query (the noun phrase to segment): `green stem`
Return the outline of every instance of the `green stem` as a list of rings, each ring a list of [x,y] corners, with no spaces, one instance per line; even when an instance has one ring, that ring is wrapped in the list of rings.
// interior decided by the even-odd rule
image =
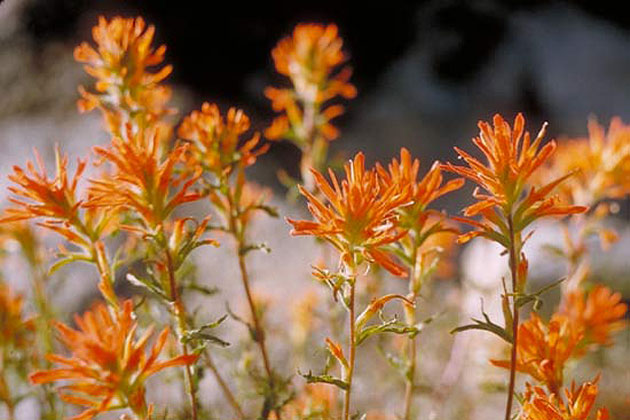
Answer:
[[[407,344],[407,357],[409,364],[405,379],[405,393],[403,415],[403,420],[409,420],[411,415],[411,411],[413,400],[413,394],[415,386],[416,358],[416,341],[415,337],[408,337]],[[408,297],[413,303],[417,299],[415,288],[417,259],[417,248],[414,248],[413,255],[413,267],[410,271],[410,292]],[[415,312],[415,308],[411,307],[405,307],[406,324],[411,326],[416,324]]]
[[[516,294],[519,288],[518,269],[520,262],[520,256],[518,247],[520,247],[520,239],[517,245],[517,237],[514,231],[512,216],[511,213],[508,218],[508,223],[510,239],[509,248],[509,265],[511,273],[513,297],[512,300],[512,335],[513,339],[511,352],[510,365],[510,372],[505,416],[505,420],[511,420],[513,402],[515,387],[517,350],[518,342],[519,310],[516,304]]]
[[[177,286],[173,260],[167,244],[164,249],[166,257],[168,277],[170,290],[170,294],[173,304],[173,313],[177,323],[177,334],[181,349],[182,355],[189,355],[188,345],[182,342],[182,338],[187,330],[187,316],[185,307]],[[184,368],[186,384],[186,391],[189,397],[191,409],[191,420],[197,420],[197,410],[198,404],[196,394],[196,387],[194,382],[194,378],[191,366],[187,363]]]
[[[349,355],[348,368],[344,379],[348,386],[344,396],[343,419],[348,420],[350,417],[350,406],[352,386],[356,352],[355,325],[355,289],[356,271],[353,267],[351,274],[352,282],[350,286],[350,292],[348,305],[349,309],[349,339],[348,343],[349,351]]]

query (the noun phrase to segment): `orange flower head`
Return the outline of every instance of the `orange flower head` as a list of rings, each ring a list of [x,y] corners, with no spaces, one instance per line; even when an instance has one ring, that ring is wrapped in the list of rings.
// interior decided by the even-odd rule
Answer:
[[[73,329],[59,322],[55,323],[61,340],[71,353],[71,358],[52,354],[47,356],[49,360],[63,367],[34,372],[30,377],[33,383],[40,384],[66,380],[68,384],[59,389],[62,401],[87,407],[85,411],[72,419],[79,420],[86,420],[106,411],[122,408],[129,408],[136,414],[145,419],[150,410],[145,401],[145,382],[148,377],[168,367],[191,364],[197,359],[197,355],[183,355],[164,361],[157,361],[168,337],[169,329],[164,328],[147,354],[145,349],[154,329],[150,328],[139,339],[135,338],[138,325],[134,318],[132,300],[127,300],[122,305],[121,309],[112,314],[104,304],[98,304],[82,316],[75,315],[75,319],[78,329]]]
[[[236,164],[244,167],[254,164],[257,158],[268,150],[268,145],[259,146],[260,137],[258,133],[254,134],[251,138],[239,146],[240,137],[250,129],[250,119],[241,109],[230,108],[225,118],[221,114],[217,105],[205,102],[200,111],[194,111],[184,119],[178,130],[178,135],[183,139],[190,141],[192,145],[191,151],[196,161],[212,172],[218,175],[231,172]]]
[[[337,104],[321,110],[322,103],[339,96],[349,99],[356,96],[356,88],[348,81],[351,75],[351,69],[346,67],[335,73],[335,69],[345,61],[346,57],[342,50],[343,42],[339,37],[336,25],[300,24],[295,27],[292,36],[282,39],[272,51],[272,55],[277,71],[291,80],[293,89],[283,89],[268,87],[264,94],[271,100],[274,111],[284,113],[273,121],[272,125],[264,132],[267,137],[274,140],[288,138],[303,146],[315,129],[327,140],[332,140],[338,136],[338,131],[329,121],[342,114],[345,108]]]
[[[442,166],[436,161],[424,177],[418,181],[420,163],[418,159],[412,159],[409,151],[405,148],[401,148],[399,162],[395,157],[386,169],[378,162],[376,167],[383,184],[387,187],[397,187],[402,190],[408,187],[411,196],[412,204],[402,208],[403,220],[407,223],[409,228],[422,227],[427,217],[427,206],[444,195],[460,188],[464,183],[464,178],[459,178],[443,183]]]
[[[595,415],[595,418],[589,417],[593,409],[598,392],[598,377],[594,381],[585,383],[578,387],[573,383],[570,390],[565,388],[566,402],[561,401],[555,393],[547,394],[542,388],[531,386],[528,382],[525,394],[525,400],[518,420],[588,420],[589,418],[595,420],[609,420],[608,410],[605,408],[598,409]]]
[[[33,319],[25,319],[23,316],[23,297],[19,295],[14,294],[10,288],[5,284],[0,282],[0,348],[3,348],[7,353],[17,349],[24,350],[32,349],[35,327]]]
[[[474,195],[479,201],[463,210],[466,217],[458,220],[476,226],[478,230],[460,236],[460,242],[464,242],[476,236],[482,236],[500,243],[505,246],[509,228],[505,216],[511,214],[514,231],[518,233],[535,220],[547,216],[562,216],[587,211],[583,206],[564,206],[559,204],[559,196],[551,194],[555,187],[572,174],[565,174],[541,187],[535,186],[527,187],[528,182],[537,169],[554,153],[557,144],[553,140],[540,147],[546,131],[546,123],[532,142],[529,132],[525,132],[525,119],[519,112],[512,127],[498,114],[494,115],[493,126],[483,121],[479,121],[480,135],[473,139],[473,143],[480,149],[488,161],[487,166],[463,150],[456,148],[457,153],[469,166],[457,166],[447,162],[444,168],[470,179],[486,192],[475,190]],[[480,222],[467,218],[480,214],[484,217],[484,221]]]
[[[578,327],[574,326],[570,319],[564,315],[555,314],[547,325],[536,313],[532,313],[529,320],[519,325],[516,367],[517,371],[526,373],[555,392],[563,385],[563,372],[566,362],[576,353],[577,347],[584,335],[583,331]],[[492,365],[510,369],[510,360],[491,360]]]
[[[591,206],[604,199],[612,199],[621,198],[630,193],[630,125],[626,125],[618,118],[613,118],[607,131],[594,120],[590,120],[588,126],[589,138],[570,139],[558,145],[558,151],[543,168],[535,179],[545,182],[555,178],[561,174],[574,171],[575,175],[559,186],[558,192],[562,195],[565,201],[580,205]]]
[[[133,210],[139,214],[144,231],[152,231],[169,216],[176,207],[185,203],[201,199],[204,195],[191,189],[201,175],[201,168],[197,166],[188,169],[183,177],[177,176],[175,171],[177,166],[185,163],[185,156],[188,149],[187,145],[177,146],[161,157],[158,130],[142,131],[134,134],[128,124],[127,141],[114,136],[109,148],[95,147],[95,153],[112,166],[112,172],[92,181],[88,191],[89,197],[84,206],[90,208],[101,208],[127,210]]]
[[[356,264],[355,257],[360,255],[368,261],[377,263],[396,275],[403,276],[406,272],[382,247],[400,239],[406,232],[400,229],[398,224],[399,218],[398,209],[410,203],[409,188],[387,187],[382,184],[375,169],[366,170],[364,154],[358,153],[355,158],[344,166],[346,179],[339,183],[333,171],[329,169],[329,174],[332,184],[328,182],[322,174],[312,168],[317,188],[327,202],[327,205],[315,195],[300,185],[300,192],[308,199],[308,209],[316,220],[312,221],[286,219],[293,227],[292,235],[314,235],[331,243],[341,254],[341,260],[345,265],[352,266]]]
[[[68,155],[62,155],[57,147],[55,151],[56,161],[56,174],[54,178],[49,178],[43,161],[36,150],[34,151],[37,168],[32,161],[28,161],[25,170],[18,166],[13,166],[13,173],[8,177],[15,185],[7,189],[15,195],[8,200],[14,205],[6,210],[4,216],[0,219],[0,223],[9,223],[34,219],[42,220],[38,223],[42,227],[55,231],[77,246],[88,247],[88,240],[84,237],[98,238],[111,228],[116,219],[116,212],[105,212],[85,209],[83,201],[77,195],[77,186],[87,164],[84,160],[78,160],[74,176],[70,177],[68,173]]]
[[[77,102],[80,112],[90,111],[96,107],[101,108],[111,132],[116,135],[129,122],[136,122],[141,127],[154,123],[163,116],[173,111],[166,106],[172,94],[170,88],[160,84],[172,71],[170,64],[154,72],[147,70],[163,63],[166,46],[161,46],[156,49],[151,47],[155,31],[152,25],[147,27],[142,17],[132,18],[115,17],[109,21],[102,16],[92,31],[93,38],[96,44],[96,49],[85,42],[75,48],[74,56],[77,61],[85,63],[85,71],[96,79],[95,89],[96,93],[92,93],[80,86],[81,99]]]
[[[597,284],[585,297],[585,292],[581,289],[577,289],[569,292],[566,299],[561,307],[560,312],[567,316],[572,322],[580,326],[584,329],[585,337],[587,343],[594,343],[605,346],[612,345],[611,335],[615,332],[622,330],[626,324],[623,319],[627,309],[627,305],[621,302],[622,295],[617,292],[613,292],[608,288]]]

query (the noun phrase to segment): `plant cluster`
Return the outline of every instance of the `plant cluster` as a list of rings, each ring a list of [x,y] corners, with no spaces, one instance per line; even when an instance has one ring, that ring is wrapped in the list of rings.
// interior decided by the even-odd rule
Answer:
[[[600,377],[567,387],[567,365],[602,347],[612,346],[614,334],[625,328],[626,307],[620,294],[592,281],[587,239],[596,234],[606,248],[618,235],[606,224],[619,199],[630,195],[630,127],[615,118],[607,131],[591,120],[588,139],[545,142],[546,123],[535,137],[526,132],[524,115],[518,114],[511,125],[497,113],[491,123],[479,122],[479,135],[472,140],[484,159],[457,148],[460,164],[435,162],[424,170],[406,147],[388,163],[369,165],[363,152],[356,153],[337,175],[328,156],[329,143],[340,135],[331,120],[345,112],[339,101],[357,96],[336,25],[300,24],[271,51],[277,72],[288,79],[284,87],[268,87],[264,93],[277,115],[263,134],[268,140],[290,140],[301,151],[300,180],[280,172],[281,182],[305,198],[310,218],[287,218],[292,235],[314,236],[323,255],[313,257],[313,278],[331,291],[329,299],[312,289],[295,300],[290,341],[296,354],[311,346],[327,349],[326,365],[306,370],[301,359],[298,376],[274,360],[270,345],[280,340],[265,318],[268,299],[254,290],[247,255],[268,246],[253,241],[251,226],[259,214],[277,218],[278,212],[268,204],[272,191],[250,181],[248,170],[272,145],[251,129],[251,120],[241,108],[221,109],[208,101],[176,123],[170,88],[164,83],[173,68],[164,64],[166,46],[153,46],[155,29],[140,18],[100,18],[93,30],[93,43],[83,42],[73,53],[94,81],[90,87],[80,87],[79,112],[100,111],[110,142],[93,148],[94,160],[78,159],[72,170],[69,157],[56,147],[54,172],[50,173],[36,150],[34,160],[12,169],[9,204],[0,219],[0,245],[17,244],[30,269],[31,303],[0,280],[0,400],[10,420],[16,420],[16,405],[32,395],[39,401],[41,418],[87,420],[111,411],[125,420],[237,418],[242,419],[334,419],[425,418],[419,399],[421,333],[436,316],[419,319],[421,302],[433,280],[454,274],[453,254],[456,246],[478,237],[498,243],[505,251],[511,278],[502,285],[503,323],[486,315],[453,331],[483,330],[497,335],[509,346],[509,358],[490,362],[509,371],[505,420],[607,420],[608,410],[595,407]],[[247,314],[235,314],[229,307],[219,320],[206,319],[198,309],[199,302],[213,302],[214,289],[196,278],[194,254],[232,242]],[[360,351],[375,341],[400,378],[399,408],[393,413],[362,412],[356,401]],[[525,245],[539,219],[554,217],[565,233],[565,246],[550,249],[567,263],[567,278],[532,292]],[[81,262],[93,267],[101,300],[68,322],[51,297],[59,269]],[[247,344],[232,351],[246,375],[238,390],[225,374],[230,368],[216,350],[230,345],[212,330],[223,323],[246,328]],[[168,407],[152,398],[146,384],[164,369],[179,386],[187,403]],[[475,184],[474,203],[463,210],[463,217],[452,217],[439,209],[439,199],[462,188],[467,180]],[[219,414],[203,399],[200,383],[206,374],[212,375],[231,413]],[[549,320],[538,313],[544,293],[560,285],[562,299]],[[53,232],[61,241],[52,260],[43,250],[42,231]],[[379,283],[391,276],[405,279],[392,282],[398,292],[385,292]],[[320,344],[310,338],[326,322],[329,326]],[[517,372],[528,378],[523,391],[518,389]],[[528,319],[522,321],[524,309],[531,304]]]

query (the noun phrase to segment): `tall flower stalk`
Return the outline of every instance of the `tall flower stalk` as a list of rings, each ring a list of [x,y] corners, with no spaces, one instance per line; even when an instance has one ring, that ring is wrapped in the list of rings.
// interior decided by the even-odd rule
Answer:
[[[236,242],[236,254],[241,280],[250,312],[252,325],[249,325],[252,338],[259,348],[266,379],[263,406],[261,416],[266,419],[273,410],[279,418],[281,382],[273,370],[267,348],[264,328],[251,289],[250,279],[245,258],[249,252],[256,249],[265,249],[264,245],[249,244],[247,232],[254,213],[262,211],[276,217],[275,211],[265,204],[265,192],[246,181],[245,168],[255,163],[257,158],[268,150],[268,145],[259,145],[260,137],[257,133],[241,144],[240,139],[250,128],[250,120],[244,112],[235,108],[230,108],[224,118],[215,104],[204,103],[200,111],[194,111],[184,119],[178,130],[179,136],[191,146],[189,162],[200,166],[205,176],[201,180],[205,186],[206,192],[213,207],[222,217],[224,225],[216,228],[230,234]]]
[[[327,161],[328,151],[328,143],[338,137],[340,131],[332,125],[331,120],[344,113],[344,107],[339,104],[330,105],[330,101],[340,97],[347,99],[354,98],[357,93],[356,88],[349,81],[352,71],[348,66],[337,70],[348,58],[342,50],[343,42],[339,36],[336,25],[300,24],[295,27],[291,36],[282,39],[272,51],[272,55],[277,73],[290,78],[291,88],[268,87],[264,94],[270,99],[273,110],[281,113],[265,131],[265,136],[271,140],[285,139],[296,145],[301,151],[300,173],[303,187],[311,191],[315,191],[315,181],[310,171],[311,167],[322,172]],[[281,179],[289,186],[293,187],[296,183],[284,173]]]
[[[426,208],[435,200],[461,187],[465,181],[460,178],[444,182],[441,168],[439,162],[435,162],[427,173],[422,179],[418,179],[420,164],[418,159],[412,159],[409,151],[403,147],[400,152],[400,160],[394,158],[387,168],[377,164],[377,170],[386,188],[398,188],[402,191],[406,189],[410,190],[410,202],[399,210],[401,228],[407,231],[406,235],[400,238],[395,249],[409,269],[409,292],[406,298],[415,303],[425,282],[429,279],[437,267],[443,247],[458,232],[446,219],[445,214]],[[417,335],[410,334],[407,339],[406,354],[407,367],[404,373],[405,381],[405,394],[403,406],[403,418],[407,420],[411,418],[413,399],[416,382]],[[415,306],[405,305],[405,317],[408,327],[414,327],[417,323]]]
[[[556,179],[542,186],[528,184],[529,179],[554,152],[557,146],[553,140],[541,147],[546,129],[546,123],[533,140],[525,129],[525,118],[518,113],[512,128],[498,113],[493,120],[493,125],[479,121],[480,135],[472,140],[487,159],[487,165],[457,147],[457,152],[468,166],[459,166],[448,163],[443,168],[463,176],[478,185],[473,194],[478,201],[464,210],[464,218],[455,219],[474,226],[475,230],[460,236],[459,241],[464,242],[478,236],[497,242],[504,248],[509,257],[509,267],[511,275],[511,291],[505,290],[502,298],[505,318],[505,327],[501,328],[489,321],[468,327],[494,331],[511,344],[510,372],[505,415],[506,420],[511,420],[515,385],[520,310],[522,298],[526,293],[528,262],[522,250],[524,242],[523,231],[535,220],[549,216],[563,216],[584,212],[587,208],[582,206],[560,205],[558,196],[551,194],[555,187],[569,177],[572,173],[562,174]],[[478,221],[470,218],[477,215],[482,216],[482,220]]]
[[[344,391],[343,420],[349,419],[352,411],[351,400],[356,359],[357,347],[371,335],[384,332],[412,333],[416,330],[400,324],[394,320],[385,322],[377,328],[366,328],[368,321],[390,301],[398,298],[410,305],[414,303],[400,295],[387,295],[375,299],[357,316],[355,291],[359,267],[366,263],[378,264],[396,276],[408,275],[386,246],[394,243],[407,233],[400,228],[398,210],[410,202],[410,187],[387,186],[382,182],[376,169],[366,169],[364,155],[359,153],[344,166],[345,179],[340,183],[333,172],[329,169],[330,182],[317,170],[311,169],[317,188],[315,193],[302,186],[298,188],[308,201],[308,208],[315,221],[286,219],[293,226],[292,235],[314,235],[331,244],[339,253],[339,270],[332,273],[322,269],[316,269],[314,275],[332,289],[335,300],[339,299],[348,312],[348,341],[345,353],[340,345],[330,339],[326,340],[329,351],[341,366],[342,377],[338,379],[325,375],[305,375],[308,382],[324,382],[336,385]],[[320,194],[325,200],[318,199]]]

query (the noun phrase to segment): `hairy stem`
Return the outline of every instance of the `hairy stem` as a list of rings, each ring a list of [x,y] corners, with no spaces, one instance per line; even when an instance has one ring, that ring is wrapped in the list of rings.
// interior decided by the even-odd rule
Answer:
[[[518,271],[520,256],[519,244],[516,243],[518,239],[514,231],[512,216],[511,213],[508,218],[508,223],[510,239],[509,244],[509,265],[511,273],[513,297],[512,300],[512,335],[513,339],[512,343],[510,363],[510,372],[505,416],[505,420],[511,420],[512,409],[515,387],[517,350],[518,342],[519,310],[516,304],[516,293],[518,289]]]
[[[348,386],[344,396],[343,419],[348,420],[350,417],[350,406],[352,386],[356,352],[355,327],[355,287],[356,273],[353,271],[351,275],[352,281],[350,288],[350,293],[348,305],[349,309],[349,339],[348,343],[349,351],[349,359],[348,363],[349,365],[344,379]]]
[[[177,286],[173,261],[170,251],[166,245],[165,250],[170,291],[170,295],[172,302],[173,314],[177,322],[177,335],[180,346],[180,350],[183,355],[188,355],[189,351],[188,346],[181,340],[187,329],[187,316],[185,307]],[[191,420],[197,420],[197,410],[198,404],[196,394],[196,388],[193,375],[192,368],[189,364],[185,364],[184,369],[186,384],[186,391],[190,400],[191,412]]]
[[[410,420],[415,384],[416,360],[416,337],[408,337],[407,344],[407,358],[409,363],[405,381],[405,393],[403,411],[403,420]],[[408,296],[410,301],[415,302],[417,295],[415,284],[417,280],[419,270],[417,258],[418,254],[418,247],[414,246],[412,253],[411,259],[413,266],[410,271],[409,286],[410,292]],[[407,325],[411,326],[416,323],[415,308],[405,306],[405,315]]]

